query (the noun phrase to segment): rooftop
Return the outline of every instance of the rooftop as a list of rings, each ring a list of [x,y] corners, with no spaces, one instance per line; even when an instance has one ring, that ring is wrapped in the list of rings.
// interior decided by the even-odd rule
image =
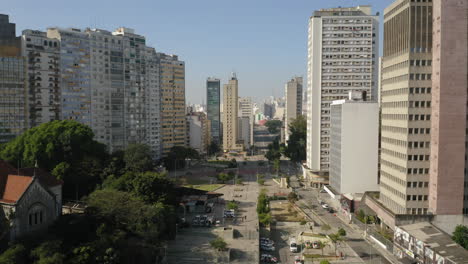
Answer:
[[[419,223],[401,226],[399,228],[407,232],[412,236],[421,241],[422,241],[434,251],[441,256],[450,260],[455,263],[462,264],[468,264],[468,251],[459,245],[454,242],[449,235],[443,232],[428,222],[419,222]]]

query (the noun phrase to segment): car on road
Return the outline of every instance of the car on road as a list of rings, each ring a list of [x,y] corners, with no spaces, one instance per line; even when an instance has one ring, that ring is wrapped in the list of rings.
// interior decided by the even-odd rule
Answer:
[[[329,208],[328,211],[328,212],[332,214],[335,213],[334,209],[333,208]]]
[[[262,261],[260,262],[267,263],[278,263],[278,259],[275,257],[269,254],[262,254],[260,260]]]
[[[329,205],[325,203],[324,202],[321,206],[323,207],[321,208],[328,209],[329,207]]]
[[[298,252],[298,246],[296,241],[293,237],[291,240],[290,238],[289,248],[290,246],[290,252],[294,252],[292,253]]]
[[[294,264],[304,264],[304,260],[301,259],[300,256],[295,256]]]

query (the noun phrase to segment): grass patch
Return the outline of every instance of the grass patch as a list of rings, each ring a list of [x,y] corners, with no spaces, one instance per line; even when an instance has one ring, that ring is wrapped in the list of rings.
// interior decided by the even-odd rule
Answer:
[[[304,253],[303,256],[304,258],[309,259],[336,259],[336,256],[324,255],[323,256],[320,254],[310,254]]]
[[[291,203],[284,201],[286,202],[270,202],[270,208],[272,216],[277,220],[275,221],[284,222],[297,222],[306,221],[303,216],[300,215],[298,211],[296,211],[293,206],[288,205]]]
[[[310,237],[321,238],[326,238],[326,236],[319,234],[312,233],[308,232],[305,232],[300,235]]]
[[[224,184],[202,184],[200,185],[184,185],[184,187],[192,188],[205,191],[213,191],[220,188],[224,186]]]

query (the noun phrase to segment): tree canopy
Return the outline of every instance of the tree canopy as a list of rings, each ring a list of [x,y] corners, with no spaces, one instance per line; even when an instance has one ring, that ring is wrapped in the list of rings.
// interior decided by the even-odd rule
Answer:
[[[464,248],[468,250],[468,227],[464,225],[457,225],[452,235],[452,238],[453,240]]]
[[[275,139],[272,143],[268,145],[268,150],[265,156],[269,161],[279,160],[281,158],[281,154],[279,141],[278,138],[275,138]]]
[[[271,134],[275,134],[279,132],[279,130],[282,126],[282,121],[280,120],[270,120],[266,122],[265,125],[268,129],[268,130]]]
[[[124,155],[124,161],[126,165],[126,169],[130,171],[147,171],[153,169],[153,161],[150,149],[148,145],[142,144],[129,144],[125,150]]]
[[[284,151],[285,156],[296,162],[300,162],[306,159],[306,144],[307,122],[303,115],[299,115],[296,119],[292,120],[291,124],[289,126],[289,133],[290,133],[288,141]]]

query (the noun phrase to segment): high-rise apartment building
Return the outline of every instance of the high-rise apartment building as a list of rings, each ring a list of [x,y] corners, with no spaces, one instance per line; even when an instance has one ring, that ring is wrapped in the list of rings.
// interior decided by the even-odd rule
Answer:
[[[26,64],[25,59],[21,57],[20,46],[20,38],[16,36],[16,27],[14,23],[10,23],[8,15],[0,15],[0,143],[7,142],[25,131],[28,126],[27,117],[27,103],[26,99],[27,95],[26,84]]]
[[[428,195],[429,183],[431,127],[432,80],[432,1],[415,1],[397,0],[384,10],[384,52],[382,60],[381,105],[381,137],[380,202],[395,214],[428,214]]]
[[[160,70],[161,107],[161,131],[163,151],[163,156],[167,154],[173,146],[187,146],[187,139],[185,111],[185,63],[179,60],[177,55],[169,55],[162,53],[158,53],[158,58]]]
[[[187,114],[187,127],[189,143],[188,146],[196,150],[201,154],[205,154],[208,152],[208,148],[210,141],[210,122],[207,118],[207,115],[203,112],[191,112]]]
[[[224,151],[237,150],[242,150],[242,145],[237,144],[238,138],[238,99],[238,81],[235,73],[233,73],[228,83],[223,85],[223,147]]]
[[[324,9],[317,11],[310,17],[308,41],[308,65],[307,118],[307,167],[312,171],[328,173],[330,165],[329,155],[330,141],[330,105],[332,101],[346,98],[349,91],[355,91],[366,92],[368,99],[376,99],[377,94],[378,56],[378,16],[372,15],[370,6],[356,6],[358,7]]]
[[[302,99],[303,91],[303,77],[295,77],[286,83],[285,88],[285,107],[284,130],[285,141],[286,145],[289,138],[289,124],[300,115],[302,114],[302,105],[303,97]]]
[[[243,122],[242,129],[238,129],[239,132],[242,131],[242,133],[238,134],[238,139],[243,141],[244,147],[246,149],[253,145],[253,126],[254,122],[253,113],[253,103],[251,97],[239,97],[238,101],[239,105],[238,114],[242,121]],[[246,119],[248,119],[248,123],[246,123]]]
[[[47,37],[47,33],[39,31],[26,30],[22,32],[21,53],[27,62],[27,88],[28,92],[27,96],[28,106],[28,127],[33,127],[43,123],[61,119],[61,87],[60,83],[61,79],[60,72],[60,40]]]
[[[467,128],[468,48],[468,2],[452,0],[433,0],[433,28],[432,81],[432,121],[430,142],[430,162],[429,179],[429,197],[428,204],[430,213],[440,216],[468,215],[468,176],[467,147],[468,141]],[[452,219],[445,217],[442,222],[452,222]],[[454,224],[462,224],[461,220]]]
[[[206,83],[207,91],[207,117],[210,121],[211,125],[211,141],[219,145],[221,144],[221,119],[220,115],[221,107],[220,109],[221,91],[221,87],[220,80],[215,78],[208,78]]]

